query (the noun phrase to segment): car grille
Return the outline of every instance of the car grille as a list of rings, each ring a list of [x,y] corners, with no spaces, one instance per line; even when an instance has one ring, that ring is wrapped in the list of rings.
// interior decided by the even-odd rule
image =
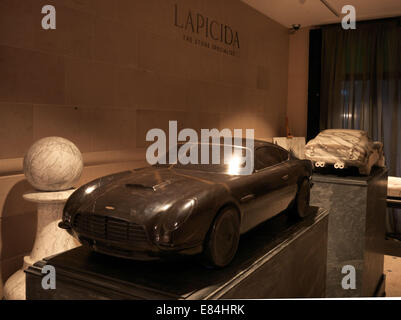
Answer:
[[[119,219],[103,216],[91,214],[76,214],[73,225],[77,232],[93,238],[113,241],[126,242],[147,242],[148,238],[145,230],[143,226],[134,223],[130,223]]]

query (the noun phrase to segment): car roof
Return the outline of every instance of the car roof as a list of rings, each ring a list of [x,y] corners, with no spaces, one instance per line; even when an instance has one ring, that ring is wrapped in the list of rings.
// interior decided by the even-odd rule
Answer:
[[[266,146],[271,146],[282,149],[281,147],[271,142],[266,141],[262,140],[255,139],[254,142],[254,147],[255,149]],[[248,139],[244,138],[242,140],[242,145],[245,146]]]

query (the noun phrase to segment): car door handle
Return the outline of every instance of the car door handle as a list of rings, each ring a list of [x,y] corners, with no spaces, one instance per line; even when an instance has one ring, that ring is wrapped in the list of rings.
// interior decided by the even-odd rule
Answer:
[[[255,195],[253,194],[249,194],[245,196],[240,199],[240,200],[242,203],[250,201],[254,199],[255,197]]]
[[[287,181],[289,179],[289,175],[288,174],[281,177],[282,180]]]

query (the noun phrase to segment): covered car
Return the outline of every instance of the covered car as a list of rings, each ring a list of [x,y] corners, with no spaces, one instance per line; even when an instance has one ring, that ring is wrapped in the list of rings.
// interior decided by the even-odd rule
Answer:
[[[373,166],[385,166],[383,150],[383,144],[380,142],[375,142],[368,136],[367,132],[361,130],[341,129],[329,129],[321,132],[313,139],[309,141],[305,148],[305,158],[311,160],[316,168],[320,168],[332,166],[336,169],[343,169],[349,167],[357,167],[361,175],[369,175]]]

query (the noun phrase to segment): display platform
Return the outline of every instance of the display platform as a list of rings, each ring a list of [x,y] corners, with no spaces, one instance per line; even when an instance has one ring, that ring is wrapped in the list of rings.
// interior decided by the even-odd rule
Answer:
[[[384,295],[385,279],[383,275],[383,268],[384,260],[383,245],[385,237],[386,200],[387,194],[387,168],[375,168],[369,176],[346,176],[347,170],[342,176],[331,174],[313,174],[313,181],[314,185],[311,192],[311,205],[318,206],[329,210],[328,248],[326,297],[368,297]],[[342,268],[347,265],[352,265],[356,271],[356,288],[344,290],[342,286],[342,280],[346,274],[342,274]]]
[[[385,246],[384,251],[385,255],[396,256],[401,257],[401,223],[400,219],[401,199],[401,178],[389,176],[388,178],[387,201],[388,214],[387,215],[387,229]]]
[[[26,271],[27,279],[27,299],[217,299],[307,297],[324,297],[325,289],[327,245],[328,211],[311,206],[311,214],[304,221],[294,217],[289,212],[285,212],[266,222],[255,229],[242,236],[236,257],[228,267],[221,269],[207,269],[194,257],[169,261],[141,262],[116,258],[89,251],[82,246],[36,263]],[[56,271],[56,290],[42,290],[42,268],[46,265],[53,265]]]

